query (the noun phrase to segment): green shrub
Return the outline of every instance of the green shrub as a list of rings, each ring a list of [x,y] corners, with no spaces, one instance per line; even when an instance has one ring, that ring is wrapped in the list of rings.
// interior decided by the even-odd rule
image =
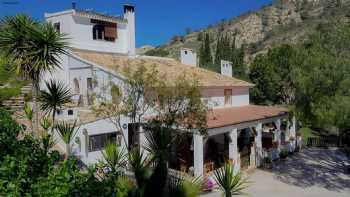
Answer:
[[[286,149],[282,149],[280,153],[279,154],[280,158],[282,159],[286,159],[288,157],[289,151]]]
[[[165,57],[169,55],[169,51],[159,48],[154,48],[156,49],[152,49],[146,52],[145,55],[150,56],[154,56]]]
[[[267,164],[271,164],[272,163],[272,159],[269,157],[265,157],[263,160],[264,163]]]

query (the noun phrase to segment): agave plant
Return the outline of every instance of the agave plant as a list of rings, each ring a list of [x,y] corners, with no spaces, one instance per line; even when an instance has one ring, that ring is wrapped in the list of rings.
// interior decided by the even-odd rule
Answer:
[[[29,104],[27,103],[25,103],[24,108],[25,116],[28,121],[29,121],[32,133],[33,131],[34,133],[33,128],[33,110]]]
[[[202,192],[203,181],[201,177],[196,177],[194,178],[183,175],[179,173],[175,174],[171,179],[170,177],[169,186],[169,196],[172,197],[195,197],[200,196],[201,190]]]
[[[61,138],[66,144],[66,157],[67,159],[70,155],[71,149],[70,145],[73,141],[75,135],[78,130],[76,127],[76,120],[73,124],[65,122],[66,121],[61,121],[55,125],[55,128]]]
[[[115,144],[114,143],[110,143],[106,145],[104,151],[103,149],[102,154],[106,164],[105,167],[107,167],[110,171],[111,172],[107,174],[110,174],[116,178],[123,174],[123,168],[125,168],[127,159],[124,149],[120,148]]]
[[[248,182],[249,183],[247,179],[242,177],[242,173],[235,173],[234,171],[234,167],[231,163],[226,163],[223,168],[217,169],[214,173],[216,182],[219,186],[223,193],[225,197],[230,197],[234,195],[242,195],[246,194],[242,191],[247,187]]]
[[[45,133],[48,133],[49,129],[52,125],[52,124],[48,117],[46,116],[44,116],[41,121],[40,124],[43,129],[44,129]]]
[[[70,89],[61,82],[53,80],[48,81],[50,82],[45,82],[47,90],[41,90],[39,99],[41,102],[41,110],[45,111],[47,113],[51,113],[52,115],[52,122],[54,125],[55,121],[55,116],[57,109],[61,107],[65,104],[71,101],[71,96]]]

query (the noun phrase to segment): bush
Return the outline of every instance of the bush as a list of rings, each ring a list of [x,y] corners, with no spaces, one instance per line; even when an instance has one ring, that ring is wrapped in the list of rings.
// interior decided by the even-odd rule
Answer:
[[[165,57],[169,55],[169,51],[159,48],[155,48],[155,49],[148,50],[145,54],[145,55],[150,56],[154,56]]]
[[[286,159],[288,157],[289,151],[286,149],[282,149],[280,153],[279,154],[280,158],[282,159]]]
[[[265,164],[269,164],[272,163],[272,159],[269,157],[265,157],[263,160],[263,161]]]

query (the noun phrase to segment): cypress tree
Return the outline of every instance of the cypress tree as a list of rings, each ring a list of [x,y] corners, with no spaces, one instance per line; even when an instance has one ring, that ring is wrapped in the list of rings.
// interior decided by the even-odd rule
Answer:
[[[210,44],[210,37],[209,33],[206,33],[204,41],[202,43],[200,50],[199,58],[200,58],[199,62],[201,67],[205,67],[211,64],[212,64],[212,60]]]

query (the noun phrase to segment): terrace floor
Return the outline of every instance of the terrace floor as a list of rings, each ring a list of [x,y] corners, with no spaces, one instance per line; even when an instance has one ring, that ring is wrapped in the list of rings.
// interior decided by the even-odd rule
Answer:
[[[350,174],[346,174],[345,167],[350,165],[350,160],[339,150],[334,148],[324,149],[313,148],[311,149],[304,149],[301,153],[297,153],[290,157],[285,161],[275,163],[273,168],[271,171],[267,171],[258,169],[248,177],[252,184],[245,190],[250,196],[255,197],[311,197],[315,196],[320,197],[350,197]],[[202,196],[205,197],[217,197],[222,196],[217,192],[213,192]]]

